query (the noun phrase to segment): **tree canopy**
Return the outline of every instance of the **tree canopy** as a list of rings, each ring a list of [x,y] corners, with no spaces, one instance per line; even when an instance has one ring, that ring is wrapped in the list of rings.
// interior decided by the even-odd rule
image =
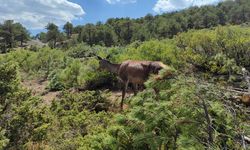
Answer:
[[[247,0],[238,0],[236,1],[227,1],[219,3],[217,6],[210,6],[194,7],[184,10],[177,12],[168,13],[154,16],[150,14],[144,17],[138,19],[122,18],[114,18],[108,19],[105,23],[87,24],[81,27],[79,25],[76,30],[75,28],[73,32],[79,34],[79,40],[87,43],[91,45],[104,44],[105,46],[118,45],[125,45],[138,40],[143,41],[151,39],[156,39],[171,38],[175,35],[181,32],[184,32],[190,29],[199,29],[215,27],[215,26],[229,24],[240,24],[245,23],[250,21],[250,2]],[[82,27],[82,30],[77,29]]]
[[[23,43],[27,42],[30,37],[28,30],[19,23],[16,23],[12,20],[7,20],[2,24],[0,24],[0,48],[3,53],[4,53],[8,50],[7,49],[16,47],[17,45],[22,47],[23,45]]]

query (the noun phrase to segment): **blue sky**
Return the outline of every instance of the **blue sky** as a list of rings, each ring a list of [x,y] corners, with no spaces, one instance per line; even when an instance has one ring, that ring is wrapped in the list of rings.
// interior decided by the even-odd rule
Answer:
[[[28,28],[33,35],[42,31],[43,31],[47,23],[52,22],[56,24],[61,27],[68,21],[73,23],[75,25],[83,25],[87,23],[95,23],[99,21],[105,22],[108,18],[123,17],[137,18],[142,17],[149,13],[153,14],[153,15],[180,10],[187,8],[191,6],[199,6],[211,4],[215,4],[224,0],[0,0],[0,22],[2,23],[4,20],[11,19],[21,23],[27,28]]]
[[[152,8],[156,2],[156,0],[147,0],[146,4],[144,0],[140,0],[128,2],[127,3],[121,2],[113,3],[109,3],[105,0],[71,0],[71,1],[79,4],[84,7],[83,8],[86,14],[80,19],[78,20],[73,21],[74,23],[79,24],[91,23],[95,23],[99,21],[105,22],[108,18],[115,17],[128,17],[135,18],[142,17],[149,13],[155,14],[153,13],[155,13]]]

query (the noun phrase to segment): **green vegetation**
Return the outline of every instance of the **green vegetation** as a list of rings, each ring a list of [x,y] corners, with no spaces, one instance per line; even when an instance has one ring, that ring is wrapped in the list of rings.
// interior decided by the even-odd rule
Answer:
[[[59,31],[57,26],[51,23],[47,27],[48,33],[42,33],[37,37],[46,42],[50,42],[49,46],[33,50],[28,48],[22,49],[10,50],[18,40],[6,43],[10,51],[0,55],[0,149],[39,149],[72,150],[76,149],[83,150],[93,149],[98,150],[142,150],[193,149],[249,149],[249,143],[244,140],[244,136],[250,137],[249,122],[249,107],[238,102],[236,93],[227,89],[232,88],[246,90],[248,86],[242,75],[241,67],[250,68],[250,26],[245,22],[249,21],[249,12],[242,13],[243,6],[246,11],[249,6],[249,0],[240,0],[235,2],[225,2],[215,6],[207,6],[199,8],[192,8],[179,12],[154,16],[149,15],[140,19],[110,19],[104,24],[99,23],[95,25],[89,24],[82,27],[72,27],[71,23],[66,23],[64,27],[65,35]],[[157,75],[152,75],[145,84],[145,88],[135,96],[129,96],[125,101],[127,107],[122,112],[118,110],[121,97],[114,96],[120,88],[119,82],[115,75],[105,71],[98,70],[99,65],[96,57],[91,57],[93,53],[103,57],[109,56],[110,62],[119,63],[128,59],[161,61],[168,66]],[[26,87],[25,81],[37,80],[46,84],[46,91],[41,95],[34,93]],[[60,93],[48,102],[43,96],[55,92]],[[241,25],[225,25],[229,23]],[[14,26],[13,22],[7,22]]]
[[[14,23],[14,21],[12,20],[8,20],[1,24],[0,25],[0,53],[6,53],[7,50],[13,48],[17,46],[15,45],[19,45],[22,47],[25,41],[26,42],[29,38],[29,34],[26,28],[25,28],[19,23]]]
[[[179,33],[187,31],[191,29],[200,29],[216,27],[216,26],[221,25],[223,26],[229,24],[237,25],[249,22],[250,20],[250,11],[246,11],[250,9],[250,2],[247,0],[241,0],[233,1],[229,0],[218,4],[217,6],[211,6],[193,7],[182,11],[176,12],[153,16],[154,15],[149,14],[144,17],[136,19],[124,18],[112,18],[108,19],[105,23],[99,22],[95,24],[87,24],[83,26],[79,25],[75,27],[70,23],[68,22],[64,25],[63,29],[65,33],[60,34],[56,25],[50,23],[46,27],[49,35],[46,36],[46,33],[43,32],[35,36],[44,42],[51,41],[51,48],[63,46],[59,44],[56,46],[56,42],[60,43],[67,38],[69,39],[63,43],[68,44],[67,48],[72,46],[76,42],[84,42],[91,46],[96,45],[100,45],[110,47],[115,46],[126,45],[138,41],[147,41],[153,39],[157,39],[172,38]],[[73,38],[73,44],[69,37]]]
[[[220,149],[224,147],[231,149],[239,149],[243,146],[239,137],[243,134],[249,135],[247,128],[247,115],[244,109],[238,110],[228,102],[233,93],[222,91],[224,85],[234,85],[235,78],[240,72],[240,67],[250,67],[246,57],[249,55],[248,45],[250,35],[248,26],[226,26],[211,29],[195,30],[180,34],[172,39],[156,40],[145,42],[136,42],[124,47],[115,47],[108,49],[99,46],[91,47],[81,44],[64,51],[58,49],[42,48],[35,52],[24,50],[14,51],[0,57],[1,65],[1,98],[6,100],[1,102],[1,120],[3,120],[1,128],[1,141],[5,148],[17,147],[21,149],[32,147],[47,149],[161,149],[167,148],[174,149],[202,149],[206,147],[213,149]],[[152,77],[146,84],[146,89],[137,95],[127,99],[130,108],[121,113],[116,113],[108,111],[111,104],[109,97],[113,93],[97,90],[104,88],[118,88],[117,79],[110,73],[96,71],[98,67],[98,61],[94,58],[78,59],[91,53],[95,52],[102,56],[112,55],[110,59],[115,62],[120,62],[129,58],[140,60],[159,60],[178,70],[164,70],[159,77]],[[64,89],[60,97],[49,105],[44,104],[40,98],[33,96],[20,85],[20,72],[35,78],[49,79],[48,88],[53,91]],[[73,88],[84,88],[86,92],[70,93],[67,89]],[[207,83],[206,80],[219,81],[218,83]],[[241,82],[239,87],[245,87],[245,83]],[[210,119],[206,118],[206,110]],[[153,91],[157,88],[159,93]],[[168,77],[170,71],[172,76]],[[242,57],[238,57],[243,52]],[[192,69],[192,64],[196,69]]]
[[[67,36],[67,38],[70,38],[73,32],[73,24],[72,24],[68,22],[64,25],[64,27],[63,28]]]
[[[234,2],[232,1],[227,1],[220,4],[216,6],[212,6],[194,7],[183,11],[153,16],[150,14],[142,18],[137,19],[123,18],[112,18],[108,20],[103,24],[99,22],[95,24],[89,24],[79,27],[83,30],[74,32],[79,34],[79,40],[87,43],[91,45],[102,44],[106,46],[119,45],[125,45],[131,43],[135,41],[143,41],[153,39],[158,39],[171,38],[178,33],[187,31],[190,29],[200,29],[214,27],[219,25],[234,24],[240,24],[245,23],[250,21],[249,13],[250,7],[250,2],[247,0],[238,0]]]

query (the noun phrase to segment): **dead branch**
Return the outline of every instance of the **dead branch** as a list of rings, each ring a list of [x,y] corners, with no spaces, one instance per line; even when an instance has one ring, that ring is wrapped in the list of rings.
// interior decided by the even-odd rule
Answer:
[[[244,140],[248,143],[250,143],[250,137],[244,136]]]

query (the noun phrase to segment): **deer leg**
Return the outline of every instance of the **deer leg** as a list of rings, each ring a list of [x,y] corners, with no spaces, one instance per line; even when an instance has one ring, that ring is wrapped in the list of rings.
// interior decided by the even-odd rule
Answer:
[[[160,99],[159,98],[159,93],[161,91],[157,88],[155,87],[153,88],[156,95],[156,100]]]
[[[122,90],[122,94],[121,107],[120,105],[122,111],[123,109],[123,103],[127,89],[128,83],[130,82],[126,81],[124,84],[123,91]]]
[[[137,84],[133,84],[134,97],[135,96],[137,95],[137,88],[138,90]]]

